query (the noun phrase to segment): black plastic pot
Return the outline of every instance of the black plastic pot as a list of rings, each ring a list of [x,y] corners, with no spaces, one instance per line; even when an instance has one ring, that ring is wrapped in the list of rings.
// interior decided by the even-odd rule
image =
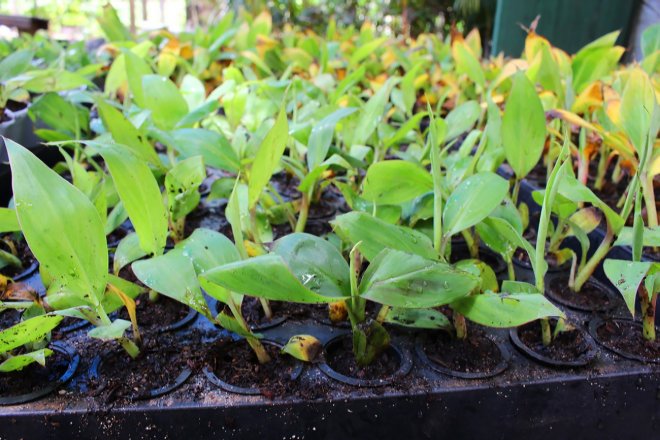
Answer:
[[[456,370],[442,365],[429,358],[424,348],[428,339],[426,335],[421,334],[416,338],[415,345],[415,352],[425,366],[436,372],[444,375],[462,379],[482,379],[491,378],[501,374],[509,367],[509,362],[511,358],[510,350],[501,342],[489,336],[483,336],[487,339],[496,347],[500,355],[500,359],[494,368],[489,371],[479,372],[472,372]]]
[[[127,397],[131,400],[147,400],[168,394],[182,386],[187,379],[191,376],[192,370],[186,367],[182,369],[179,375],[170,383],[154,388],[142,393],[134,393]],[[114,350],[110,350],[94,357],[90,366],[89,374],[91,379],[99,381],[103,379],[101,372],[103,363],[108,356],[119,355],[124,355],[126,354],[116,349]]]
[[[258,387],[245,387],[234,385],[218,377],[214,372],[211,366],[207,365],[203,370],[205,375],[209,382],[223,390],[233,394],[246,395],[262,395],[262,390]],[[301,362],[296,361],[294,369],[291,372],[286,379],[293,381],[297,380],[302,373],[304,366]],[[274,346],[279,348],[283,345],[273,341],[261,340],[262,344]],[[243,340],[239,340],[234,343],[247,343]]]
[[[577,358],[572,360],[559,360],[542,354],[530,347],[521,340],[519,334],[520,328],[513,328],[509,330],[509,334],[512,344],[523,354],[538,363],[552,367],[561,368],[580,368],[585,367],[591,363],[596,356],[597,351],[594,343],[588,335],[588,334],[578,327],[575,327],[575,331],[581,332],[587,346],[585,352]]]
[[[660,364],[660,357],[656,358],[652,358],[633,353],[623,348],[613,346],[605,341],[599,336],[598,331],[599,328],[607,322],[601,318],[598,317],[591,320],[590,321],[588,326],[589,332],[596,342],[611,352],[616,354],[624,358],[644,363],[653,363]],[[632,323],[631,324],[638,328],[640,333],[642,332],[642,325],[640,322],[629,319],[619,318],[615,318],[610,320],[616,322]],[[656,327],[656,331],[660,331],[660,329]]]
[[[605,293],[610,302],[609,305],[591,305],[585,306],[576,301],[559,296],[556,292],[555,286],[562,284],[566,285],[567,281],[564,276],[554,276],[546,280],[546,286],[545,293],[547,297],[557,303],[574,310],[584,312],[589,312],[606,313],[611,311],[622,305],[622,301],[619,294],[605,284],[592,277],[585,284],[585,288],[587,285]],[[584,295],[584,293],[575,293],[575,295]]]
[[[365,379],[348,376],[337,371],[328,364],[327,359],[335,348],[341,343],[343,339],[352,337],[349,335],[339,335],[327,342],[324,348],[326,359],[318,365],[319,369],[328,377],[341,383],[357,387],[371,388],[372,387],[380,387],[392,384],[393,382],[406,376],[411,370],[413,363],[411,355],[408,351],[403,349],[397,343],[391,343],[387,349],[389,355],[398,358],[399,365],[396,371],[392,374],[386,377],[375,379]]]
[[[68,360],[68,365],[64,372],[56,379],[50,382],[44,384],[44,386],[36,390],[24,394],[4,396],[0,394],[0,405],[13,405],[22,404],[36,400],[48,395],[69,381],[76,372],[79,362],[79,356],[74,349],[70,346],[61,342],[53,342],[49,347],[54,351],[64,355]],[[48,368],[48,362],[45,367]]]

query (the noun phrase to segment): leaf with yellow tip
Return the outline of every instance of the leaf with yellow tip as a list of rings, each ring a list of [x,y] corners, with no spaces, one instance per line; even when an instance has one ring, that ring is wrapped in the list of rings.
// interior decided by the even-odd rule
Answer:
[[[311,335],[294,335],[289,340],[286,345],[282,348],[282,352],[290,355],[299,360],[306,362],[310,362],[314,360],[320,352],[322,348],[321,342],[315,337]]]

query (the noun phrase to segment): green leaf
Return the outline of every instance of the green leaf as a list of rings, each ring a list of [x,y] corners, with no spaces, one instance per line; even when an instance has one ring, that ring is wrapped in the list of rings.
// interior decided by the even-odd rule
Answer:
[[[384,249],[371,263],[363,275],[359,288],[361,297],[381,304],[394,307],[409,308],[422,308],[435,307],[450,303],[471,293],[478,285],[478,279],[467,272],[457,270],[447,264],[432,261],[416,255],[389,249]]]
[[[403,124],[401,126],[393,135],[384,140],[384,148],[389,148],[394,145],[404,142],[404,141],[410,132],[417,132],[420,122],[428,114],[425,112],[419,112],[412,117]]]
[[[125,332],[131,327],[131,322],[123,319],[116,319],[110,325],[99,326],[92,329],[87,332],[88,337],[99,339],[105,341],[109,341],[119,339],[123,337]]]
[[[0,364],[0,372],[8,372],[21,370],[25,367],[35,362],[45,367],[46,357],[52,355],[53,351],[47,348],[26,353],[10,357]]]
[[[15,209],[9,208],[0,208],[0,233],[13,232],[20,231],[20,227]]]
[[[152,69],[144,59],[131,50],[125,49],[122,52],[125,58],[126,77],[132,94],[136,104],[140,107],[145,108],[146,104],[145,96],[142,79],[148,75],[152,75],[153,73]]]
[[[456,41],[452,46],[452,53],[456,63],[456,71],[467,75],[474,83],[483,88],[485,85],[485,77],[483,69],[477,57],[475,57],[468,47],[468,45],[462,41]]]
[[[644,228],[643,237],[643,246],[648,247],[660,247],[660,225],[652,228]],[[623,227],[620,231],[614,246],[631,246],[633,243],[633,227]]]
[[[187,104],[175,84],[168,79],[157,75],[146,75],[142,77],[142,84],[144,92],[144,107],[152,111],[152,118],[156,126],[163,130],[170,130],[174,128],[180,120],[186,116],[189,110]]]
[[[181,249],[184,255],[190,258],[197,274],[205,273],[203,272],[219,266],[240,260],[240,256],[234,244],[225,236],[218,232],[203,228],[198,228],[187,239],[177,244],[176,248]]]
[[[337,301],[346,298],[341,296],[323,296],[314,292],[303,285],[291,271],[279,255],[268,254],[237,262],[224,265],[210,270],[201,275],[201,279],[221,286],[231,291],[251,296],[272,300],[305,303],[324,303]]]
[[[74,89],[85,86],[91,88],[95,88],[94,84],[82,75],[64,70],[54,69],[45,69],[29,73],[33,77],[24,84],[25,89],[32,93],[36,93],[59,92]]]
[[[189,109],[195,109],[203,105],[206,97],[206,91],[204,85],[200,79],[190,74],[186,74],[181,82],[180,91],[183,97],[186,101]]]
[[[16,210],[21,229],[31,250],[41,265],[52,277],[56,278],[77,296],[88,298],[92,304],[98,304],[105,290],[108,268],[107,246],[103,225],[95,207],[83,193],[45,165],[29,151],[11,140],[4,139],[9,156],[12,172],[12,180]]]
[[[355,211],[336,217],[331,223],[335,232],[343,241],[352,245],[362,241],[360,251],[368,261],[373,261],[383,248],[393,249],[418,255],[428,259],[435,259],[437,254],[430,239],[422,233],[409,228],[390,224],[365,213]]]
[[[48,315],[40,315],[20,322],[10,327],[0,331],[0,353],[5,353],[20,347],[26,344],[43,340],[61,321],[64,317],[60,316],[47,314]]]
[[[299,360],[306,362],[310,362],[315,359],[322,349],[322,343],[315,337],[311,335],[294,335],[289,340],[282,348],[282,353],[286,353]]]
[[[118,145],[107,145],[99,151],[104,159],[112,177],[117,191],[140,240],[140,245],[147,254],[160,255],[165,247],[168,231],[167,213],[157,182],[148,166],[136,156],[126,149]]]
[[[353,351],[356,359],[356,363],[360,366],[366,366],[372,363],[375,359],[390,343],[390,336],[384,327],[379,322],[371,320],[366,326],[354,329],[353,334]]]
[[[275,242],[272,252],[281,256],[291,271],[305,287],[323,296],[341,297],[350,295],[349,266],[337,248],[324,239],[305,233],[292,233],[280,239]]]
[[[451,323],[445,315],[437,310],[433,309],[392,308],[387,314],[384,322],[398,325],[406,327],[426,329],[439,329],[448,330],[452,328]]]
[[[248,198],[250,210],[256,206],[263,190],[269,181],[273,173],[277,167],[285,149],[288,138],[288,124],[285,109],[286,108],[282,107],[274,124],[262,142],[255,156],[250,172],[248,187]]]
[[[144,135],[118,110],[102,99],[97,99],[96,104],[104,126],[110,133],[115,142],[124,146],[141,159],[155,166],[161,166],[161,162],[155,150],[149,143]]]
[[[620,111],[621,125],[637,152],[641,156],[646,148],[649,131],[656,101],[654,89],[648,76],[645,72],[638,68],[631,69],[621,98]]]
[[[545,116],[542,104],[533,85],[525,75],[523,71],[514,76],[512,88],[505,106],[501,129],[502,140],[507,161],[515,173],[518,179],[525,177],[539,161],[543,152],[546,134]]]
[[[60,133],[66,134],[68,139],[80,139],[81,131],[89,125],[89,111],[78,107],[65,99],[56,93],[48,93],[41,96],[33,102],[29,109],[31,115],[40,120],[48,126],[52,127]]]
[[[29,49],[24,49],[22,50],[15,51],[4,57],[0,62],[0,81],[4,82],[12,78],[16,77],[25,72],[30,68],[35,53]]]
[[[446,135],[446,140],[448,141],[452,140],[470,130],[478,120],[481,112],[479,104],[475,101],[467,101],[452,110],[445,119],[446,125],[448,129]]]
[[[659,50],[660,50],[660,23],[657,23],[646,28],[642,34],[641,39],[641,46],[644,57],[647,57]]]
[[[624,221],[620,216],[598,197],[587,187],[570,174],[567,174],[560,180],[558,192],[563,196],[576,203],[585,202],[589,202],[604,213],[615,234],[619,232],[624,225]]]
[[[132,264],[132,268],[136,276],[140,281],[151,289],[166,296],[184,304],[208,317],[210,313],[200,287],[192,261],[180,247],[157,257],[146,260],[137,261]]]
[[[564,317],[564,314],[541,294],[519,293],[512,293],[504,292],[500,294],[489,292],[463,298],[451,304],[451,308],[472,321],[485,326],[499,328],[505,328],[516,327],[535,320],[548,317]]]
[[[119,274],[120,270],[127,265],[148,255],[147,254],[140,245],[139,236],[135,233],[130,233],[120,241],[114,253],[113,262],[113,272],[115,275]]]
[[[229,171],[235,173],[239,171],[240,165],[239,159],[235,151],[225,137],[216,132],[204,129],[197,129],[186,128],[176,130],[170,133],[173,141],[173,147],[180,153],[182,158],[187,158],[199,155],[203,156],[205,164],[209,166],[217,169]]]
[[[536,286],[526,282],[507,280],[502,281],[502,291],[510,294],[519,293],[538,294],[540,293]]]
[[[603,269],[607,277],[622,295],[631,314],[635,316],[635,302],[639,286],[647,275],[652,266],[652,262],[637,262],[624,260],[606,259],[603,265]]]
[[[336,124],[344,118],[354,113],[358,109],[351,107],[340,108],[327,116],[314,125],[310,134],[309,138],[307,156],[307,161],[308,169],[312,170],[321,164],[325,159],[328,153],[335,129]]]
[[[614,31],[590,43],[581,49],[573,58],[571,66],[573,75],[572,82],[576,93],[580,93],[590,84],[594,81],[604,77],[612,72],[616,67],[618,62],[625,50],[624,48],[618,46],[614,47],[615,42],[619,35],[620,31]]]
[[[129,41],[132,39],[130,32],[123,24],[119,18],[117,13],[110,3],[108,3],[103,6],[103,14],[97,18],[98,23],[107,39],[112,42]]]
[[[369,56],[373,53],[387,41],[387,37],[380,37],[365,44],[358,47],[353,53],[349,61],[349,65],[353,67],[357,66],[360,62]]]
[[[198,188],[206,177],[206,170],[202,156],[194,156],[177,163],[174,167],[169,170],[165,178],[165,188],[167,195],[169,212],[173,222],[183,218],[193,210],[199,203],[201,197]]]
[[[420,196],[433,189],[433,181],[431,175],[423,168],[411,162],[400,160],[388,160],[374,163],[368,170],[363,185],[362,197],[377,204],[400,204]]]
[[[471,176],[461,182],[447,200],[443,214],[444,234],[447,237],[455,234],[477,224],[487,217],[502,201],[508,192],[508,183],[501,177],[491,172],[483,172]]]
[[[0,269],[4,268],[8,266],[12,266],[20,269],[22,267],[22,263],[20,259],[9,252],[0,249]]]
[[[352,143],[356,145],[364,145],[380,123],[384,115],[391,91],[400,78],[393,77],[388,79],[386,83],[382,85],[378,91],[371,97],[360,112],[356,127],[358,128],[353,135]]]

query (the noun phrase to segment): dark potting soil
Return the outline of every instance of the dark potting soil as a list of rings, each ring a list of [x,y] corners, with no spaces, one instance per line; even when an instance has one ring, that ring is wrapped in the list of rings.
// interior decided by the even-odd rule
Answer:
[[[573,291],[568,285],[568,278],[565,276],[559,276],[550,279],[546,287],[552,296],[565,303],[581,309],[594,310],[607,310],[618,306],[620,302],[617,297],[610,295],[607,290],[589,280],[584,284],[579,292]]]
[[[298,199],[301,197],[301,193],[297,188],[301,181],[295,176],[284,171],[282,171],[273,175],[270,182],[277,192],[286,200]]]
[[[35,257],[29,248],[26,241],[22,238],[17,240],[12,237],[4,237],[13,242],[16,248],[17,256],[22,263],[22,267],[18,268],[13,266],[7,266],[1,269],[0,273],[5,276],[12,278],[22,273],[37,261]],[[0,240],[0,247],[5,251],[12,252],[3,240]]]
[[[47,386],[61,377],[67,369],[69,365],[69,360],[66,355],[53,349],[53,354],[46,358],[46,366],[44,367],[34,362],[21,370],[7,373],[0,374],[0,397],[16,396],[33,392],[43,388]]]
[[[660,360],[660,340],[650,341],[646,340],[642,334],[642,328],[640,324],[633,321],[625,320],[607,320],[596,329],[597,336],[604,345],[614,348],[622,352],[628,353],[648,359]]]
[[[221,380],[232,385],[245,388],[258,388],[264,396],[270,398],[290,393],[293,389],[291,377],[296,368],[296,361],[291,357],[282,353],[279,347],[269,344],[263,345],[270,357],[271,361],[260,365],[255,354],[246,341],[231,341],[221,340],[216,343],[209,352],[208,364],[216,376]]]
[[[214,201],[210,202],[202,201],[193,211],[186,216],[184,231],[184,235],[187,237],[191,235],[196,228],[205,228],[222,233],[229,224],[225,216],[225,210],[226,204],[219,201]]]
[[[477,329],[471,328],[466,339],[461,340],[446,332],[437,332],[425,340],[424,350],[429,360],[448,369],[468,373],[487,373],[495,369],[501,360],[501,354],[496,344]]]
[[[267,319],[260,301],[256,298],[252,297],[245,297],[243,301],[241,310],[244,318],[250,327],[258,327],[267,326],[280,318],[284,317],[297,320],[313,319],[318,321],[328,317],[327,306],[320,304],[301,304],[276,301],[269,301],[273,315],[271,319]],[[222,303],[217,303],[219,308],[218,312],[223,308]]]
[[[401,360],[399,356],[392,349],[386,349],[377,356],[372,363],[366,366],[359,366],[356,362],[353,350],[351,337],[345,337],[340,339],[334,344],[330,345],[326,357],[327,364],[334,370],[339,373],[349,377],[365,380],[374,380],[387,378],[394,374],[399,369]]]
[[[498,255],[494,254],[483,248],[479,248],[479,252],[478,259],[487,265],[496,272],[501,271],[503,267],[506,267],[504,262]],[[451,264],[456,263],[459,261],[472,258],[466,245],[458,245],[452,248],[450,259]]]
[[[0,330],[6,329],[20,322],[21,318],[21,311],[14,309],[6,309],[0,313]]]
[[[518,329],[518,334],[520,341],[533,351],[545,357],[558,361],[570,362],[578,359],[589,351],[590,347],[582,331],[575,329],[561,332],[555,337],[550,345],[546,346],[542,343],[541,327],[539,321],[535,321],[524,325]]]
[[[184,339],[181,335],[163,334],[157,336],[149,337],[144,339],[138,358],[132,359],[124,350],[115,348],[104,355],[99,369],[99,376],[91,390],[92,394],[102,396],[107,403],[119,399],[140,397],[145,396],[152,390],[173,384],[181,373],[187,368],[198,371],[202,365],[203,356],[199,339],[191,335]]]
[[[110,247],[114,247],[118,246],[120,241],[128,235],[129,231],[121,226],[116,228],[116,229],[106,236],[107,242]]]
[[[531,268],[531,264],[529,256],[527,252],[523,248],[518,248],[514,253],[513,259],[522,265]],[[551,253],[547,253],[545,257],[547,263],[550,270],[557,270],[565,266],[566,270],[569,270],[568,262],[566,262],[559,264],[555,254]]]
[[[181,320],[187,316],[190,310],[188,306],[163,295],[159,295],[157,301],[151,301],[147,294],[142,294],[135,298],[136,308],[136,312],[138,325],[141,331],[147,331],[155,329],[161,329],[166,326],[171,325]],[[127,320],[131,320],[125,307],[122,307],[118,312],[118,317]]]

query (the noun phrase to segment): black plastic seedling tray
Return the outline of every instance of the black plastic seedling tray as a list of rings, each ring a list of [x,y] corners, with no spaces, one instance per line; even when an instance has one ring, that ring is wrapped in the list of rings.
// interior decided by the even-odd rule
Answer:
[[[201,369],[192,373],[180,387],[152,399],[106,402],[88,391],[95,385],[90,375],[97,354],[110,347],[85,338],[85,328],[72,331],[63,338],[80,353],[80,363],[74,377],[47,397],[29,403],[0,407],[0,439],[70,438],[75,439],[103,438],[147,439],[202,438],[263,439],[344,438],[376,439],[391,438],[478,438],[501,439],[531,438],[540,439],[653,439],[660,433],[660,366],[628,360],[594,344],[595,358],[589,366],[582,368],[557,368],[544,365],[521,354],[510,342],[509,332],[505,330],[485,330],[506,351],[508,367],[498,375],[482,379],[465,379],[440,373],[418,354],[419,333],[391,326],[394,344],[410,364],[405,375],[384,386],[357,386],[335,380],[327,375],[320,364],[305,364],[292,392],[280,397],[231,393],[223,390],[210,381]],[[313,334],[325,343],[349,332],[346,328],[316,322],[288,319],[281,324],[261,331],[265,339],[283,344],[294,334]],[[174,331],[182,339],[199,334],[206,341],[230,337],[226,331],[216,328],[203,317],[199,316],[188,326]],[[568,319],[585,330],[597,314],[567,310]],[[318,389],[313,398],[301,398],[294,389]],[[530,271],[517,265],[519,279],[531,279]],[[627,313],[622,301],[611,315],[625,317]],[[36,273],[25,281],[39,290],[40,282]],[[529,187],[524,185],[520,198],[529,199]],[[601,274],[597,278],[606,283]]]

